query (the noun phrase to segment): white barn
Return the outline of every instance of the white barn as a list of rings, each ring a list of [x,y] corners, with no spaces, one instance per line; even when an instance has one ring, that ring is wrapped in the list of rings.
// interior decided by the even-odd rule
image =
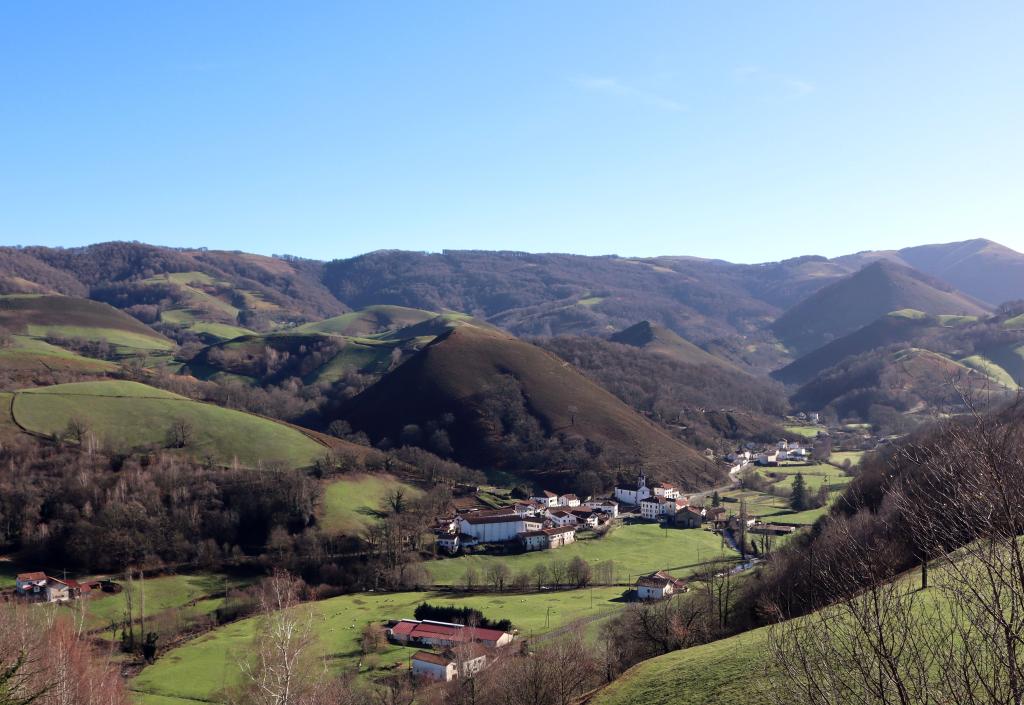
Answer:
[[[482,543],[494,543],[515,540],[518,534],[530,531],[539,530],[543,525],[542,520],[524,517],[516,514],[506,514],[497,516],[459,516],[459,532],[475,538]]]

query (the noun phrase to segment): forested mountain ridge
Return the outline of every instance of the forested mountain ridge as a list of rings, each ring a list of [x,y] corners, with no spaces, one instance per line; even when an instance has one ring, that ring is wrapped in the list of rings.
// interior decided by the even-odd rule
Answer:
[[[179,339],[212,342],[309,323],[357,309],[384,304],[431,311],[461,311],[518,335],[608,335],[645,319],[715,354],[753,370],[766,371],[791,361],[776,345],[771,325],[809,297],[879,259],[916,267],[947,282],[962,282],[966,294],[992,304],[997,297],[1024,298],[1024,277],[1009,276],[1024,256],[984,240],[895,251],[868,252],[831,259],[812,256],[754,265],[676,256],[645,258],[476,251],[413,252],[385,250],[328,262],[196,249],[179,249],[123,242],[68,249],[38,247],[0,248],[0,293],[59,293],[107,302]],[[986,280],[1001,281],[999,290],[978,288]]]

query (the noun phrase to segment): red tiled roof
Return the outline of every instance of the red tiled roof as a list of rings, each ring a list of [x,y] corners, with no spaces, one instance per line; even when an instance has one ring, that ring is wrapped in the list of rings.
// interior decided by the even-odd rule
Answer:
[[[37,572],[18,574],[15,580],[24,582],[33,581],[45,580],[47,577],[45,573],[41,571]]]
[[[402,620],[391,629],[393,635],[404,636],[409,636],[418,625],[418,623],[416,622]]]
[[[438,636],[449,637],[458,635],[463,628],[438,624],[420,623],[411,632],[412,636],[417,638]]]
[[[542,531],[549,536],[572,532],[576,531],[574,526],[566,526],[562,527],[543,529]]]
[[[413,655],[412,660],[419,661],[441,666],[446,666],[453,662],[452,660],[440,654],[424,651],[418,651]]]
[[[500,630],[485,628],[481,628],[480,627],[467,629],[471,637],[476,640],[487,641],[496,641],[507,634]]]

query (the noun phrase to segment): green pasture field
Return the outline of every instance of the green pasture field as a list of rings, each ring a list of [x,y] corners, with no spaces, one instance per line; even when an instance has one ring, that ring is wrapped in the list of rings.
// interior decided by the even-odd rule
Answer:
[[[538,635],[584,617],[611,614],[625,606],[622,588],[595,588],[591,589],[518,594],[475,594],[418,592],[345,595],[300,607],[311,610],[314,628],[330,667],[336,672],[355,669],[361,658],[359,643],[361,630],[368,622],[382,622],[389,619],[412,618],[415,607],[422,602],[445,605],[467,606],[480,610],[487,617],[510,619],[523,637]],[[257,630],[259,618],[250,618],[221,627],[164,654],[131,682],[130,688],[140,694],[217,703],[216,692],[238,679],[238,660],[248,653]],[[374,659],[376,663],[372,669],[364,662],[362,671],[374,671],[405,662],[416,649],[390,645]],[[142,700],[154,704],[158,700]]]
[[[196,457],[212,457],[217,463],[228,464],[237,459],[240,464],[255,467],[263,463],[280,463],[290,467],[307,467],[326,451],[322,445],[294,428],[246,413],[199,402],[135,382],[117,381],[102,381],[68,384],[23,390],[16,393],[13,408],[16,421],[31,431],[48,435],[64,432],[72,418],[83,418],[103,446],[122,452],[165,446],[169,429],[176,420],[185,419],[192,425],[194,439],[184,451]]]
[[[806,425],[787,425],[783,429],[792,434],[800,435],[805,438],[815,438],[820,431],[825,429],[822,427]]]
[[[185,609],[194,614],[212,613],[223,603],[222,598],[203,599],[213,594],[244,585],[250,582],[221,574],[194,574],[190,575],[170,575],[132,581],[133,610],[137,619],[142,601],[142,585],[145,591],[144,600],[146,616],[151,617],[168,609]],[[124,589],[122,593],[112,594],[100,592],[94,593],[87,603],[87,627],[92,630],[103,630],[113,622],[123,622],[127,599],[127,581],[117,578],[118,582]]]
[[[725,555],[731,558],[736,556],[735,552],[723,547],[721,537],[704,529],[664,529],[653,523],[636,523],[617,527],[605,538],[586,538],[564,547],[549,551],[539,551],[507,556],[485,555],[471,555],[442,559],[425,564],[435,583],[441,585],[457,585],[462,583],[467,569],[472,566],[483,577],[488,566],[496,562],[505,563],[513,574],[532,571],[536,565],[570,560],[578,555],[592,564],[613,560],[615,565],[615,580],[623,582],[631,581],[641,574],[664,569],[678,576],[685,576],[693,572],[701,562]]]
[[[399,487],[405,490],[407,500],[423,494],[421,490],[406,484],[389,475],[360,475],[332,481],[326,484],[321,511],[321,525],[324,531],[330,533],[357,536],[376,521],[388,494]]]
[[[1012,390],[1018,389],[1018,384],[1006,370],[983,355],[977,354],[961,359],[960,363],[983,374],[998,383]]]

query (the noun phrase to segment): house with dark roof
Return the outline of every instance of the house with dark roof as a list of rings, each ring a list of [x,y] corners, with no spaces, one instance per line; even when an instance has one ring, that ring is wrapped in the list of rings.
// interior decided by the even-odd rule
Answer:
[[[441,653],[426,651],[418,651],[411,657],[411,670],[414,677],[427,678],[431,680],[447,682],[462,676],[472,675],[485,667],[489,656],[485,649],[471,648],[457,652],[450,650]]]
[[[685,592],[687,588],[685,581],[677,579],[664,571],[657,572],[642,576],[637,580],[636,587],[637,597],[642,600],[654,600],[667,598],[678,592]]]

